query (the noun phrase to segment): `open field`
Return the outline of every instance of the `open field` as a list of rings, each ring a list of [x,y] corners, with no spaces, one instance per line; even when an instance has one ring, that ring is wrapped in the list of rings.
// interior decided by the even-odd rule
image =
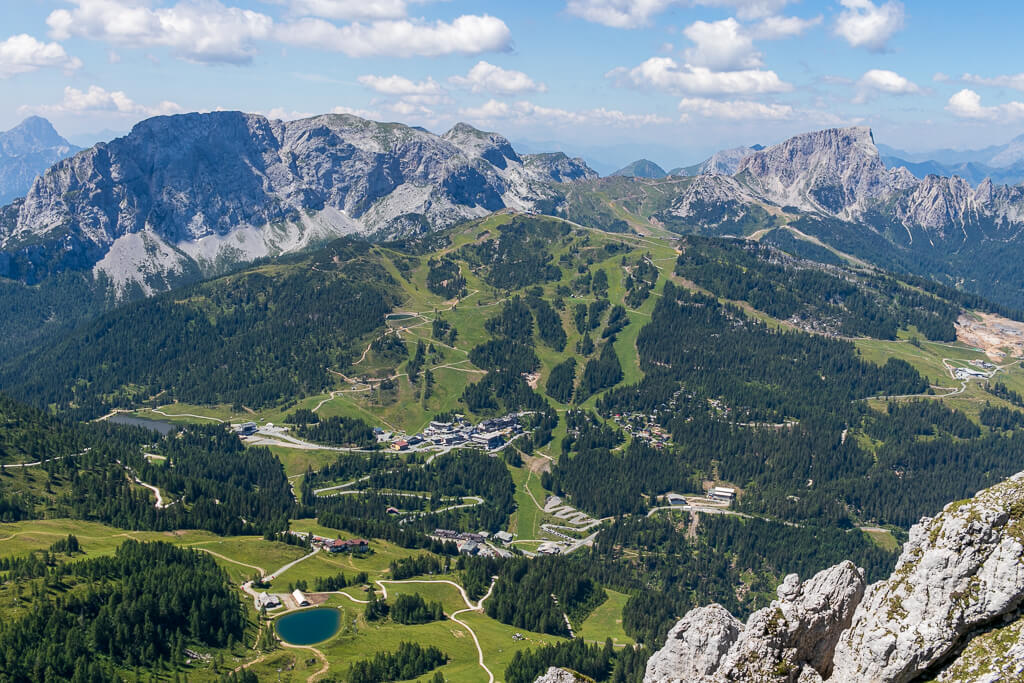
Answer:
[[[612,638],[614,646],[624,646],[633,644],[633,640],[626,635],[622,625],[622,611],[629,597],[629,595],[606,589],[607,600],[593,611],[577,629],[576,635],[592,642],[603,643],[606,638]]]

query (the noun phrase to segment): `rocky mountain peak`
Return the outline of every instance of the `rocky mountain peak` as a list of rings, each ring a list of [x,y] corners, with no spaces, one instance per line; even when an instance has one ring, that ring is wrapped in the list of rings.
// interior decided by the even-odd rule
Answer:
[[[869,127],[852,127],[822,130],[796,136],[781,143],[750,154],[739,163],[736,175],[741,176],[755,190],[773,202],[846,218],[857,216],[865,210],[871,202],[889,193],[902,182],[900,178],[892,175],[884,165]]]
[[[692,610],[670,631],[666,645],[649,659],[645,683],[676,681],[722,683],[729,681],[862,683],[906,683],[917,680],[996,682],[1024,677],[1024,494],[1024,471],[970,499],[948,504],[936,518],[924,518],[912,530],[891,577],[865,588],[862,572],[847,562],[825,570],[802,584],[795,576],[787,576],[770,607],[755,612],[744,626],[718,604]]]
[[[77,149],[59,134],[48,119],[37,116],[30,116],[13,128],[5,132],[0,133],[0,153],[7,156],[16,156],[52,148],[64,147],[70,149]]]
[[[441,137],[453,144],[471,158],[482,158],[498,168],[504,170],[510,162],[518,164],[522,161],[508,139],[496,133],[482,131],[466,123],[459,122]]]
[[[106,274],[120,292],[133,282],[147,292],[158,291],[185,276],[212,275],[237,262],[292,251],[348,233],[388,236],[441,228],[506,207],[525,210],[554,193],[550,184],[597,176],[584,162],[557,155],[519,156],[506,138],[461,123],[440,137],[425,129],[331,113],[288,122],[236,111],[154,117],[138,123],[130,133],[55,164],[33,184],[12,220],[0,221],[1,276],[32,282],[55,271],[74,268]]]

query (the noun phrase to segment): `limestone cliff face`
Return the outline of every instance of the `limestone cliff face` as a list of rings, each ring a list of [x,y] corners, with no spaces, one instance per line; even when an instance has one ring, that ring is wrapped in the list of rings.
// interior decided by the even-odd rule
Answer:
[[[890,170],[886,168],[875,145],[870,129],[863,127],[829,129],[796,136],[782,143],[750,154],[740,162],[736,175],[761,196],[775,203],[823,213],[846,219],[859,217],[872,205],[895,192],[911,187],[916,181],[903,169]]]
[[[847,562],[821,572],[802,585],[795,576],[786,577],[772,606],[754,613],[744,626],[718,605],[693,610],[670,631],[665,647],[650,658],[645,682],[690,681],[713,683],[729,681],[864,683],[902,683],[919,680],[994,682],[1024,679],[1024,476],[1023,472],[969,500],[950,504],[935,519],[926,518],[914,526],[891,577],[865,588],[862,573]]]
[[[64,252],[74,251],[84,261],[122,286],[133,282],[150,288],[186,270],[212,274],[236,262],[290,251],[350,232],[388,236],[427,229],[438,229],[509,206],[524,209],[551,193],[550,183],[596,176],[583,162],[558,156],[521,159],[505,138],[460,124],[442,136],[400,124],[375,122],[348,115],[325,115],[288,123],[238,111],[151,118],[138,124],[129,135],[94,147],[53,166],[35,182],[13,217],[0,222],[0,251],[8,255],[5,275],[30,281],[46,276]]]

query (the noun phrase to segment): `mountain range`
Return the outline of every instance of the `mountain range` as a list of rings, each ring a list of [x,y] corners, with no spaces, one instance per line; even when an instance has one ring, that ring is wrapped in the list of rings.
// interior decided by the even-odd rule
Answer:
[[[0,203],[6,203],[27,193],[36,177],[56,162],[77,152],[80,148],[72,144],[58,134],[49,121],[36,115],[26,119],[17,126],[5,132],[0,132]]]
[[[505,137],[460,123],[441,135],[403,124],[374,122],[348,115],[324,115],[287,123],[235,111],[150,118],[136,125],[131,133],[57,162],[36,180],[25,196],[0,210],[0,276],[32,284],[66,271],[91,273],[119,296],[153,293],[231,269],[236,264],[290,252],[350,233],[385,239],[440,229],[503,209],[547,213],[619,231],[645,226],[683,233],[747,235],[778,228],[888,269],[925,275],[989,296],[1001,303],[1024,308],[1019,256],[1024,246],[1024,187],[931,174],[919,179],[908,167],[888,165],[867,127],[822,130],[799,135],[772,147],[742,147],[723,151],[692,167],[665,170],[644,159],[602,179],[584,161],[561,154],[519,154]],[[984,151],[989,163],[1013,163],[1024,147],[1022,140]],[[637,188],[657,200],[635,202]]]
[[[152,118],[136,125],[128,136],[97,145],[52,167],[36,181],[23,200],[7,207],[0,221],[0,275],[33,283],[64,269],[89,270],[107,277],[118,292],[135,285],[147,293],[169,288],[175,283],[221,272],[235,263],[292,251],[342,235],[356,233],[390,237],[444,227],[504,208],[529,208],[549,196],[551,183],[597,177],[583,161],[560,154],[518,155],[505,138],[460,123],[441,136],[402,124],[378,123],[347,115],[326,115],[287,123],[237,111]]]

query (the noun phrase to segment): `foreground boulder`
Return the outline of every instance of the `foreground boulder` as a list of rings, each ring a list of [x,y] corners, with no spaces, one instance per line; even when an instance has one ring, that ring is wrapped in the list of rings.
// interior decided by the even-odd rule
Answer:
[[[848,562],[823,571],[802,585],[795,575],[788,576],[778,590],[778,600],[753,614],[744,627],[718,604],[693,610],[670,631],[666,645],[649,659],[644,682],[693,681],[699,683],[718,683],[728,681],[871,683],[903,683],[916,680],[988,682],[1024,679],[1024,472],[969,499],[949,504],[936,518],[926,518],[913,527],[892,576],[865,589],[863,573]]]
[[[1001,484],[979,493],[974,499],[950,504],[935,519],[926,519],[911,529],[910,536],[890,579],[871,586],[848,632],[843,635],[836,650],[836,681],[889,681],[900,683],[911,680],[940,666],[982,630],[1003,623],[1003,615],[1012,616],[1024,601],[1024,472]]]
[[[651,657],[646,672],[645,681],[700,681],[710,683],[714,681],[818,681],[831,672],[833,650],[841,632],[849,626],[855,609],[864,594],[865,584],[862,573],[850,561],[820,572],[802,585],[796,575],[789,575],[778,589],[778,598],[770,606],[752,614],[744,627],[719,605],[694,610],[670,631],[666,647]]]

